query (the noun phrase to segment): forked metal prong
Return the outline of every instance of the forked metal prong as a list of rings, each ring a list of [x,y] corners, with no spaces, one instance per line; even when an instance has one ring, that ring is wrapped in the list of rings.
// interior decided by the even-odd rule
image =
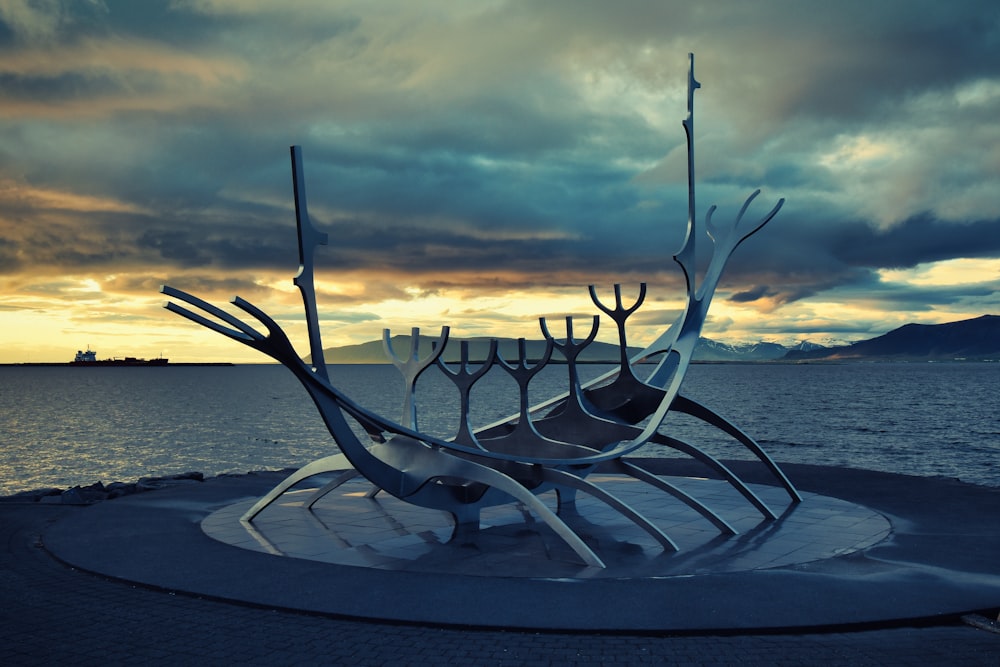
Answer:
[[[168,302],[163,305],[166,309],[182,316],[200,325],[239,341],[247,343],[251,342],[255,339],[242,332],[222,326],[222,325],[199,314],[177,305],[172,302]]]
[[[206,312],[216,318],[230,325],[247,336],[254,338],[262,338],[261,334],[251,327],[231,314],[195,296],[167,285],[162,285],[160,292],[168,296],[179,299]],[[199,320],[199,323],[219,331],[224,331],[204,323]],[[192,311],[181,308],[174,311],[179,313]]]

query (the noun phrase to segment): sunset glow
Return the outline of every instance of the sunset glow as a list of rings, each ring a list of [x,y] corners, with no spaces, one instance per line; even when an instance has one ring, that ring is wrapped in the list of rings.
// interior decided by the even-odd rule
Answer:
[[[748,215],[761,216],[782,196],[788,203],[766,230],[736,251],[703,332],[718,341],[842,341],[873,337],[908,322],[942,323],[1000,311],[1000,121],[1000,11],[991,3],[881,3],[878,8],[819,3],[801,12],[726,2],[698,8],[671,3],[358,2],[94,1],[13,2],[0,3],[0,363],[66,361],[89,344],[101,357],[128,356],[262,363],[266,359],[165,312],[158,289],[163,282],[221,304],[237,293],[289,325],[303,354],[307,352],[300,297],[292,284],[297,258],[288,146],[303,145],[310,213],[332,242],[317,254],[317,291],[327,347],[376,340],[386,326],[397,332],[451,325],[456,336],[538,336],[538,317],[591,316],[587,284],[610,296],[614,282],[633,295],[641,280],[650,283],[648,302],[631,335],[638,345],[653,338],[682,306],[683,276],[670,258],[681,242],[686,215],[684,129],[687,52],[696,52],[699,80],[696,133],[699,217],[715,202],[719,218],[732,218],[750,191],[763,190]],[[613,328],[604,322],[601,338],[613,340]]]

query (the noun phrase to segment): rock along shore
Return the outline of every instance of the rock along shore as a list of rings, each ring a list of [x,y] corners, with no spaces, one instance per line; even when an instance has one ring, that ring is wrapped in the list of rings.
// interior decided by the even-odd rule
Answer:
[[[24,491],[6,496],[0,496],[0,503],[31,503],[36,502],[50,504],[86,505],[116,498],[178,485],[202,483],[206,479],[203,473],[193,471],[160,477],[143,477],[134,482],[124,482],[116,481],[106,485],[99,481],[87,486],[78,485],[67,489],[57,488],[42,488]],[[217,477],[233,477],[252,476],[265,473],[283,472],[290,473],[292,469],[285,471],[251,471],[244,474],[236,473],[225,473]]]

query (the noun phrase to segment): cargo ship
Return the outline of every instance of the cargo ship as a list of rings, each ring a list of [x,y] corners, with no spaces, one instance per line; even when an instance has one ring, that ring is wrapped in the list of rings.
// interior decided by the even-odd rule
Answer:
[[[146,359],[128,356],[119,358],[103,359],[97,359],[96,352],[88,347],[86,350],[78,350],[72,361],[58,362],[36,362],[0,363],[0,367],[12,366],[19,367],[154,367],[217,366],[234,366],[233,362],[181,362],[169,363],[168,359],[161,356],[153,359]]]
[[[70,365],[79,366],[166,366],[168,363],[168,359],[161,357],[150,359],[145,359],[127,356],[122,358],[117,358],[97,360],[95,351],[89,348],[84,351],[78,350],[73,361],[67,363]]]

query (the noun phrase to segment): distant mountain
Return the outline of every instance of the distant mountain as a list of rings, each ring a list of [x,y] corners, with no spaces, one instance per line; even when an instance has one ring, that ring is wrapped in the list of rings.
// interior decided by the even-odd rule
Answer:
[[[814,349],[823,347],[803,341],[794,348],[788,348],[778,344],[765,342],[736,344],[723,343],[706,338],[700,338],[694,354],[694,361],[711,362],[751,362],[772,361],[780,359],[791,349]],[[327,363],[342,364],[384,364],[389,362],[384,352],[382,341],[376,340],[360,344],[324,349],[324,356]],[[467,340],[469,344],[469,357],[471,362],[480,362],[485,358],[489,348],[490,338],[451,339],[445,353],[445,362],[456,363],[460,357],[460,346],[456,344],[459,340]],[[583,351],[580,358],[585,363],[617,363],[619,359],[619,349],[617,345],[595,341]],[[517,340],[508,338],[499,339],[499,352],[507,361],[518,360]],[[410,336],[400,335],[392,337],[391,342],[394,350],[398,356],[403,357],[410,355]],[[544,353],[545,343],[541,340],[526,341],[526,351],[530,361],[536,361]],[[420,336],[419,353],[421,357],[430,353],[432,337]],[[639,352],[641,348],[629,347],[630,356]],[[562,357],[554,352],[554,361],[562,361]]]
[[[692,359],[697,362],[783,362],[857,360],[957,360],[1000,359],[1000,316],[985,315],[978,318],[939,325],[908,324],[878,337],[845,345],[825,346],[809,341],[802,341],[790,347],[770,342],[743,343],[733,344],[700,337]],[[381,339],[360,344],[324,349],[326,363],[341,364],[388,364]],[[460,356],[459,340],[468,340],[470,362],[481,362],[487,354],[491,338],[486,337],[451,339],[445,353],[445,362],[456,363]],[[586,363],[617,363],[620,358],[618,345],[595,341],[581,353],[580,360]],[[499,342],[499,351],[508,362],[518,359],[517,340],[503,337]],[[390,340],[397,356],[404,357],[410,355],[410,336],[398,335]],[[528,360],[535,363],[541,356],[546,344],[541,340],[526,341]],[[430,354],[432,337],[420,336],[419,356]],[[629,347],[630,357],[641,350],[637,347]],[[554,352],[553,361],[562,361],[562,356]]]
[[[324,356],[327,363],[340,364],[382,364],[389,363],[381,339],[360,344],[324,349]],[[475,337],[464,339],[450,339],[445,351],[444,360],[450,363],[458,362],[460,358],[460,348],[459,341],[464,340],[469,343],[469,359],[473,362],[481,362],[488,354],[491,337]],[[595,341],[581,353],[579,360],[586,363],[615,363],[619,361],[620,352],[617,345]],[[519,358],[517,339],[503,338],[498,340],[498,348],[502,357],[511,363]],[[398,357],[405,358],[410,355],[411,337],[405,334],[391,337],[392,348]],[[529,362],[534,362],[542,357],[546,345],[543,340],[530,340],[525,343]],[[421,358],[430,354],[432,341],[437,339],[421,335],[419,340],[418,353]],[[553,361],[563,361],[558,352],[553,352]],[[639,352],[641,348],[629,348],[630,355]]]
[[[811,351],[824,349],[828,346],[804,340],[788,348],[789,351],[793,350],[800,351]]]
[[[791,350],[784,356],[783,361],[828,360],[914,360],[918,361],[939,360],[969,360],[1000,359],[1000,316],[984,315],[978,318],[937,325],[907,324],[878,337],[853,343],[849,345],[812,350]]]
[[[776,343],[766,342],[731,344],[716,341],[702,337],[695,348],[693,360],[707,362],[726,362],[773,361],[783,357],[790,349]]]

